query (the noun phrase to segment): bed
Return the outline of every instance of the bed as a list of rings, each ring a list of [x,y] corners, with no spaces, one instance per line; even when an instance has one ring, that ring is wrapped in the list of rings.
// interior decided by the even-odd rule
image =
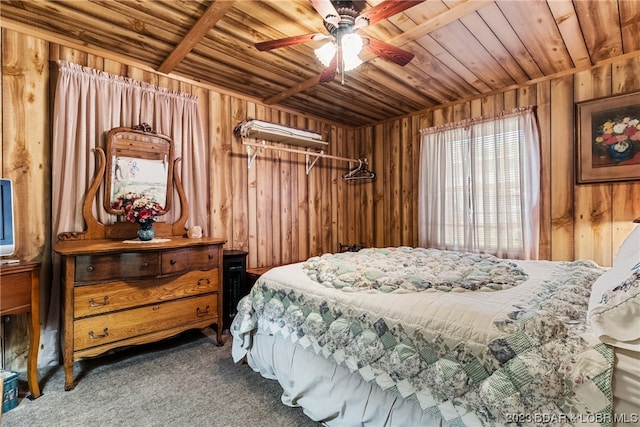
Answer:
[[[250,367],[265,377],[278,380],[283,389],[282,402],[290,406],[300,406],[310,418],[329,426],[429,426],[572,425],[619,426],[639,425],[640,402],[640,226],[636,228],[622,245],[612,268],[605,269],[590,261],[561,262],[505,260],[486,255],[418,248],[369,248],[356,252],[325,254],[303,262],[275,268],[263,274],[240,304],[231,328],[234,361],[246,360]]]

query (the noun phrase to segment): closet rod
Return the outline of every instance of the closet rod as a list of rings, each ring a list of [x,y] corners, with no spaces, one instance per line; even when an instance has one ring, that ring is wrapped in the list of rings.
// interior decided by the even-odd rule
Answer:
[[[313,167],[318,159],[322,157],[342,161],[353,162],[357,163],[361,160],[342,157],[326,154],[322,150],[318,152],[309,151],[268,145],[264,141],[261,143],[252,143],[243,141],[243,145],[247,145],[248,161],[248,168],[250,168],[258,153],[258,149],[269,149],[271,150],[288,152],[298,154],[303,154],[307,156],[307,175]],[[309,164],[309,156],[316,156],[310,166]],[[252,148],[256,149],[253,155],[251,152]]]

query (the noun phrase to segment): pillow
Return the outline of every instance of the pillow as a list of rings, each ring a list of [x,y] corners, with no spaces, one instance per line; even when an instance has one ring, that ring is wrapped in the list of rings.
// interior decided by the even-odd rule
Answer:
[[[640,227],[636,227],[623,243],[617,255],[612,268],[601,275],[593,284],[588,309],[588,320],[593,330],[599,337],[602,342],[618,347],[636,351],[640,351]]]

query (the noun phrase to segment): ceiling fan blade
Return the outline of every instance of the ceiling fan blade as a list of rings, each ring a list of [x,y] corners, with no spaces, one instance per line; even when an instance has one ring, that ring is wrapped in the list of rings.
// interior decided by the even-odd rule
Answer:
[[[397,64],[403,66],[410,62],[413,58],[414,54],[374,38],[363,38],[365,41],[365,47],[375,54],[381,57]]]
[[[265,51],[278,48],[311,42],[312,41],[317,41],[325,39],[331,37],[320,33],[312,33],[314,34],[309,34],[289,37],[280,39],[256,43],[255,42],[255,47],[260,51]]]
[[[337,53],[332,59],[328,67],[325,68],[322,72],[320,76],[320,81],[321,83],[325,83],[333,81],[335,78],[337,67],[337,55],[338,57]]]
[[[372,8],[364,11],[360,16],[368,20],[369,25],[373,25],[381,20],[386,19],[394,15],[410,8],[422,2],[424,0],[385,0]]]
[[[310,0],[315,10],[324,18],[322,19],[335,25],[338,23],[340,18],[338,13],[333,5],[330,0]]]

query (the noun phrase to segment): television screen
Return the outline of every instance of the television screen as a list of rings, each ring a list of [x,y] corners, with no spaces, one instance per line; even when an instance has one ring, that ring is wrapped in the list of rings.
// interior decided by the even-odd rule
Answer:
[[[15,251],[14,228],[13,190],[13,184],[10,179],[0,178],[0,256],[5,256],[12,255]]]

